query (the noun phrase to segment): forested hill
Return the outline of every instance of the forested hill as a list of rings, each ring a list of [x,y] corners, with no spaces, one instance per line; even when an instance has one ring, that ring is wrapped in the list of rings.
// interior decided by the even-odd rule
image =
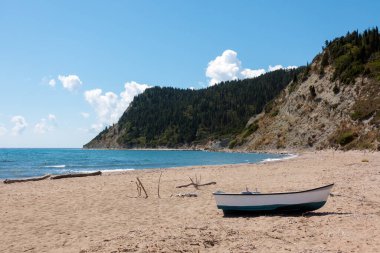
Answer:
[[[143,93],[135,97],[133,101],[124,113],[117,124],[104,130],[83,148],[149,148],[164,147],[171,148],[201,145],[213,140],[225,140],[226,143],[245,128],[248,121],[252,116],[261,112],[266,104],[274,98],[301,72],[303,68],[288,70],[279,70],[267,73],[257,78],[224,82],[208,88],[197,90],[163,87],[156,87],[148,89]]]

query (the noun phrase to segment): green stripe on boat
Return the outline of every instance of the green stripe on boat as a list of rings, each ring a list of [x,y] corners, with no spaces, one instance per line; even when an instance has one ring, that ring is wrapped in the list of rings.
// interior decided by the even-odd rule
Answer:
[[[326,202],[327,201],[324,201],[320,202],[305,203],[299,204],[280,204],[272,205],[250,206],[231,206],[217,205],[218,209],[222,209],[224,211],[297,211],[295,210],[310,211],[315,210],[321,208]]]

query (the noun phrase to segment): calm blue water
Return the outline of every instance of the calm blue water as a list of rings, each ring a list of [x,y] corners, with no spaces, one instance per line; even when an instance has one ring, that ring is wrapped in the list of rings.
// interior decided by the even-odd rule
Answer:
[[[285,155],[266,154],[244,153],[202,152],[204,151],[152,151],[130,150],[93,150],[71,149],[0,149],[0,179],[29,177],[40,176],[47,174],[59,174],[96,171],[100,170],[104,171],[132,169],[161,168],[166,168],[184,166],[207,165],[247,163],[256,163],[268,159],[282,158]]]

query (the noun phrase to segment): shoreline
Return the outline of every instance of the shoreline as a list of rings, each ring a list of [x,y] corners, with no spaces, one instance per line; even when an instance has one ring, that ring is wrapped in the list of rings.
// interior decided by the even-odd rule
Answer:
[[[380,152],[373,152],[350,151],[346,152],[318,151],[316,152],[301,152],[297,158],[257,164],[219,165],[207,166],[189,166],[172,169],[161,169],[139,170],[115,173],[106,173],[102,176],[39,181],[6,185],[0,183],[0,211],[3,217],[0,221],[0,252],[79,252],[83,253],[118,252],[282,252],[380,252],[380,196],[377,189],[380,184]],[[315,188],[330,183],[336,183],[325,206],[318,210],[301,215],[270,215],[226,217],[216,207],[212,192],[219,190],[227,192],[239,192],[247,187],[267,193],[294,191]],[[177,189],[176,186],[190,183],[189,177],[197,178],[204,182],[216,181],[216,185],[205,186],[198,189],[192,187]],[[138,196],[135,183],[137,177],[141,180],[149,196],[147,199]],[[196,193],[197,197],[175,197],[181,193]],[[161,171],[160,198],[157,191]]]
[[[171,167],[153,168],[155,167],[148,168],[125,168],[109,169],[87,170],[73,170],[67,173],[74,173],[72,174],[81,173],[91,173],[100,171],[102,174],[117,173],[128,172],[137,170],[141,171],[142,170],[153,170],[158,169],[156,170],[169,169],[180,169],[190,167],[213,166],[241,165],[248,164],[258,164],[268,162],[274,162],[286,160],[298,157],[300,154],[289,153],[285,154],[280,152],[279,155],[283,155],[285,157],[277,158],[267,158],[261,161],[255,162],[230,163],[220,164],[216,164],[209,165],[207,164],[195,165],[179,166]],[[32,177],[0,178],[0,182],[3,182],[7,180],[16,180],[14,179],[22,180],[49,175],[54,176],[68,174],[66,173],[54,174],[46,174],[36,175]],[[65,165],[53,165],[47,167],[51,168],[65,168]],[[264,153],[255,153],[245,152],[247,153],[240,152],[235,153],[251,154],[262,154]],[[177,151],[177,150],[163,150],[161,151]],[[269,153],[264,154],[269,154],[277,155],[279,154]],[[158,151],[156,150],[145,150],[148,151]],[[234,153],[236,152],[226,152],[229,153]],[[178,150],[179,152],[184,150]],[[44,166],[45,168],[48,166]],[[186,150],[189,151],[191,150]],[[217,152],[219,151],[214,151]]]
[[[304,151],[308,152],[309,150],[296,149],[292,150],[280,150],[276,149],[270,150],[251,150],[249,151],[245,149],[236,149],[222,148],[218,149],[206,148],[82,148],[78,148],[78,149],[87,150],[113,150],[118,151],[116,150],[127,151],[194,151],[215,152],[236,153],[247,153],[268,154],[290,154],[296,152],[296,153]]]

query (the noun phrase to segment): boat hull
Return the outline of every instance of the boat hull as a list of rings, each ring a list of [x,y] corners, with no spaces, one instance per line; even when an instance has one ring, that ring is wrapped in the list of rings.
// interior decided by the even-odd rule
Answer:
[[[333,185],[334,184],[310,190],[298,192],[280,193],[258,194],[240,194],[214,193],[214,195],[218,208],[226,212],[232,212],[236,211],[241,212],[304,212],[316,210],[324,206],[326,202]]]

